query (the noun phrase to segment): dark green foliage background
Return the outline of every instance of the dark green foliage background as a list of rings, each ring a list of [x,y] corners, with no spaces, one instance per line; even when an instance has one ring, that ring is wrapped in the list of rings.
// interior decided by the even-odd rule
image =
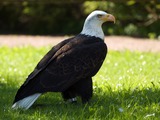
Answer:
[[[116,20],[116,25],[108,24],[103,26],[105,34],[114,35],[126,35],[138,37],[143,37],[156,38],[159,36],[160,20],[160,2],[156,1],[145,1],[137,2],[133,0],[131,1],[120,1],[122,2],[110,1],[75,1],[71,0],[67,1],[61,0],[57,1],[53,0],[20,0],[22,1],[16,0],[1,0],[0,5],[0,34],[17,34],[50,35],[78,34],[81,30],[86,17],[90,12],[94,10],[99,9],[106,11],[112,14],[116,17],[117,21]]]

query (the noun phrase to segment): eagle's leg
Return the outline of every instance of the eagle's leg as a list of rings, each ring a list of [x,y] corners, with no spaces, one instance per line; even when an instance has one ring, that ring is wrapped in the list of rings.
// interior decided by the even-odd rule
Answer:
[[[82,103],[87,103],[91,98],[93,93],[92,82],[92,78],[85,78],[87,79],[82,79],[80,80],[72,86],[66,90],[62,92],[62,96],[64,100],[64,101],[68,101],[74,103],[72,102],[77,102],[76,96],[79,95],[81,97],[82,101]]]
[[[93,93],[92,82],[92,78],[86,78],[88,79],[83,79],[76,83],[76,91],[81,98],[82,99],[82,103],[86,103],[90,101],[89,100],[91,99]]]
[[[72,87],[71,87],[66,90],[62,92],[62,96],[64,100],[64,101],[68,101],[72,103],[78,102],[77,101],[76,96],[77,96],[75,92],[73,85]]]

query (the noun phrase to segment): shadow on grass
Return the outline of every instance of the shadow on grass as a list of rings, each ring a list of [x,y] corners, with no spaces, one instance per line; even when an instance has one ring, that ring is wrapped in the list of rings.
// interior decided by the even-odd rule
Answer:
[[[93,118],[98,117],[104,119],[108,118],[107,119],[115,117],[115,114],[120,115],[123,110],[127,112],[132,111],[136,109],[137,110],[137,114],[141,114],[142,113],[138,110],[140,109],[144,109],[143,113],[150,111],[158,114],[157,112],[152,109],[148,110],[145,109],[145,107],[149,107],[155,104],[155,105],[159,105],[160,99],[160,89],[156,88],[133,89],[134,90],[128,89],[129,90],[124,89],[113,91],[109,88],[105,93],[103,90],[99,89],[99,92],[95,91],[95,92],[92,99],[91,100],[88,104],[81,104],[80,98],[76,104],[65,103],[61,97],[62,96],[58,93],[48,93],[41,96],[34,104],[29,110],[25,111],[17,110],[15,111],[11,110],[11,106],[18,88],[11,85],[4,84],[0,83],[0,93],[1,97],[0,106],[2,108],[0,111],[3,115],[4,112],[4,117],[1,118],[9,118],[13,117],[13,114],[17,114],[17,117],[14,118],[19,118],[23,117],[28,118],[28,116],[33,116],[38,113],[40,114],[44,114],[46,118],[51,118],[56,115],[60,117],[75,118],[76,118],[77,115],[77,119],[84,118]]]

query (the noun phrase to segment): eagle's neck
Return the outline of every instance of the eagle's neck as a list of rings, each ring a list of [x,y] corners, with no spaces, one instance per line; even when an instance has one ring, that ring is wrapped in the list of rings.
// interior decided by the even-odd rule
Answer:
[[[104,40],[104,35],[101,25],[102,27],[102,23],[95,23],[91,21],[85,21],[81,34],[83,34],[87,35],[102,38],[100,39]]]

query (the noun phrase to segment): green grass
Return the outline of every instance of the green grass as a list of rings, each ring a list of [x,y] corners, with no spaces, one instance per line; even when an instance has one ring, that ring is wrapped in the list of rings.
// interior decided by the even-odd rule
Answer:
[[[12,110],[11,107],[13,100],[17,90],[24,81],[28,74],[33,70],[37,63],[50,48],[50,46],[37,48],[29,46],[24,47],[16,47],[12,48],[4,47],[0,47],[0,113],[0,120],[23,120],[27,119],[32,120],[58,120],[62,119],[71,120],[84,120],[88,119],[93,120],[107,120],[145,120],[160,120],[160,53],[131,52],[127,50],[125,51],[109,51],[107,58],[104,63],[101,69],[98,73],[94,78],[94,94],[89,104],[84,105],[80,103],[80,99],[77,104],[71,104],[63,102],[60,93],[49,93],[42,95],[30,109],[26,111],[22,110]]]

